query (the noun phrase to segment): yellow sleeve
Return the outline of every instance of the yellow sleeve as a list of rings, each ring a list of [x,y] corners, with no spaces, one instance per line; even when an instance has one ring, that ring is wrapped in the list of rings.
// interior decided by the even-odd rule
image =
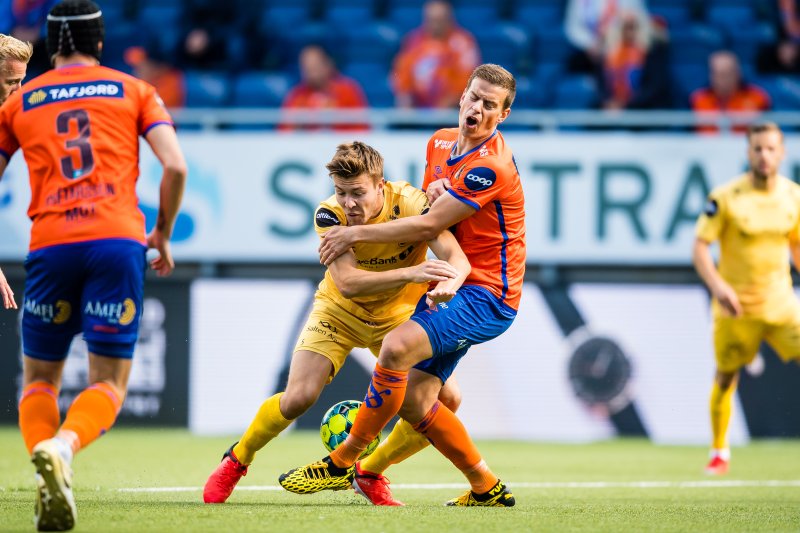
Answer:
[[[337,211],[324,204],[320,204],[315,212],[314,219],[314,229],[321,238],[331,227],[343,225],[344,221]]]
[[[401,210],[400,217],[405,217],[419,215],[426,213],[430,208],[426,194],[421,190],[409,185],[406,188],[406,194],[401,205]]]
[[[724,197],[715,191],[712,191],[707,200],[702,212],[699,217],[696,224],[695,232],[695,236],[709,243],[718,240],[724,228],[726,212]]]

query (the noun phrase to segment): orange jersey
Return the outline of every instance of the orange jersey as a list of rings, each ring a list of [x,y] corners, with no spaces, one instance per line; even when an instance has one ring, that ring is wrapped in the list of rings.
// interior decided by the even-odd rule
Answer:
[[[324,88],[315,88],[305,83],[300,83],[290,90],[281,107],[288,110],[293,109],[365,109],[369,106],[361,86],[354,80],[342,75],[337,75],[326,84]],[[367,125],[357,124],[334,124],[331,129],[340,131],[369,129]],[[289,124],[281,124],[278,129],[285,130],[297,129],[314,130],[319,130],[322,126],[314,125],[303,125],[293,126]]]
[[[455,236],[473,268],[464,283],[486,287],[513,309],[518,311],[526,260],[524,194],[515,160],[501,133],[497,131],[483,143],[469,152],[457,157],[450,157],[458,137],[458,129],[439,129],[428,142],[423,190],[433,181],[447,177],[451,183],[449,194],[477,210],[474,214],[456,225]]]
[[[404,40],[402,48],[395,60],[392,75],[394,87],[397,93],[411,95],[413,107],[449,107],[457,103],[465,85],[473,70],[480,62],[480,54],[478,46],[472,34],[461,28],[454,28],[442,39],[432,37],[423,29],[419,28],[410,33]]]
[[[698,112],[757,112],[768,111],[772,105],[769,95],[760,87],[750,84],[743,84],[728,100],[723,101],[709,88],[701,88],[694,91],[691,95],[691,103],[693,111]],[[716,126],[703,126],[698,128],[699,132],[710,133],[719,131]],[[732,130],[741,133],[746,131],[746,125],[737,125]]]
[[[145,217],[139,209],[135,187],[139,174],[139,135],[144,135],[154,126],[173,123],[151,85],[125,74],[102,66],[70,65],[49,71],[26,84],[0,108],[0,154],[8,159],[18,148],[22,149],[28,168],[32,196],[27,215],[32,219],[30,250],[55,245],[110,238],[125,238],[145,243]]]

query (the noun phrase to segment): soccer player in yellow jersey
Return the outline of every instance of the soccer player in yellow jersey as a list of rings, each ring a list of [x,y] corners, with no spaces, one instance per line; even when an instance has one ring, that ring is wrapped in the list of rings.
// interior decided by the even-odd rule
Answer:
[[[784,155],[783,134],[775,123],[766,123],[750,127],[747,131],[749,172],[712,191],[707,204],[697,223],[692,263],[712,294],[713,336],[716,361],[716,373],[710,399],[710,410],[713,439],[710,461],[705,470],[708,474],[717,475],[727,473],[730,458],[727,433],[739,370],[753,360],[762,341],[768,342],[784,361],[800,358],[800,303],[793,293],[789,259],[790,254],[796,268],[800,267],[800,186],[777,173]],[[719,267],[715,265],[708,246],[715,240],[720,240]]]
[[[470,265],[451,232],[444,231],[429,242],[358,244],[330,264],[315,296],[314,306],[297,342],[290,367],[286,390],[267,399],[240,440],[225,453],[222,461],[209,478],[204,489],[204,502],[209,503],[225,502],[259,450],[316,402],[324,386],[335,376],[353,347],[367,347],[377,356],[384,337],[390,330],[408,320],[424,295],[431,308],[452,298],[470,271]],[[404,182],[386,182],[383,177],[383,158],[375,149],[361,142],[339,145],[333,158],[326,166],[334,183],[335,194],[320,204],[315,213],[315,228],[321,238],[331,227],[382,223],[391,220],[425,213],[429,207],[425,193]],[[424,448],[429,442],[402,419],[370,459],[379,472]],[[371,479],[357,491],[375,505],[403,505],[393,498],[384,477],[365,468],[363,473]],[[460,404],[460,395],[454,380],[449,379],[438,398],[452,409]],[[428,245],[439,259],[426,261]],[[427,285],[436,282],[432,289]]]

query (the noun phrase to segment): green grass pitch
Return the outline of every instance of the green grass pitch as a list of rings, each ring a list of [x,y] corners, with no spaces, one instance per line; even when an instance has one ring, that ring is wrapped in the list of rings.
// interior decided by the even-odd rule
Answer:
[[[318,459],[325,454],[317,434],[298,432],[279,437],[261,452],[240,486],[225,505],[203,505],[200,488],[233,439],[196,437],[186,431],[117,428],[76,457],[74,481],[78,512],[76,531],[155,531],[229,532],[242,531],[381,532],[450,531],[465,532],[568,531],[699,531],[800,531],[800,441],[757,442],[735,449],[731,472],[723,478],[708,478],[701,473],[707,456],[705,448],[655,446],[643,440],[619,440],[583,445],[549,444],[486,440],[478,443],[488,464],[509,484],[517,500],[516,508],[443,508],[442,503],[467,489],[461,474],[431,447],[388,471],[396,496],[408,505],[401,508],[376,508],[350,491],[301,496],[278,490],[276,477],[286,469]],[[1,427],[0,440],[0,531],[33,531],[33,471],[16,428]]]

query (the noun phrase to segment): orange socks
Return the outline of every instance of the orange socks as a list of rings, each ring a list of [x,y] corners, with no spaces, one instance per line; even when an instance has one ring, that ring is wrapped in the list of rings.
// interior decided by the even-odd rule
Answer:
[[[414,425],[414,429],[422,434],[466,476],[472,487],[472,491],[478,494],[486,493],[497,483],[498,479],[489,469],[468,434],[464,426],[454,413],[438,400],[421,421]]]
[[[366,397],[358,412],[352,429],[345,442],[330,454],[334,464],[340,467],[348,467],[354,464],[365,449],[399,410],[403,402],[408,380],[408,371],[396,371],[384,368],[376,364]]]
[[[22,436],[30,455],[34,446],[44,440],[54,437],[60,424],[60,414],[57,400],[58,392],[54,386],[45,382],[40,381],[29,384],[23,391],[19,404],[19,425]]]
[[[114,423],[122,403],[114,388],[106,383],[100,382],[88,387],[77,396],[68,410],[65,421],[58,434],[68,431],[73,433],[78,438],[72,440],[73,452],[88,445],[111,428]]]

